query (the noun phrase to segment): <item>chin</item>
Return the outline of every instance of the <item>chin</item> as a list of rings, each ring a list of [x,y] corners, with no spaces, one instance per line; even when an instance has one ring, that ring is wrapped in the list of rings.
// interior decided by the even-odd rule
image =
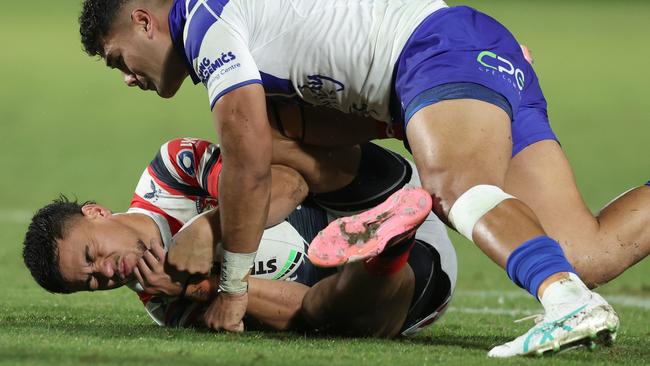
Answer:
[[[169,85],[161,87],[156,87],[156,91],[159,96],[166,99],[172,98],[177,93],[180,88],[181,84],[177,84],[179,85]]]
[[[161,91],[162,90],[156,90],[156,91],[158,95],[159,96],[165,99],[168,99],[173,97],[176,93],[176,91],[169,91],[165,90]]]

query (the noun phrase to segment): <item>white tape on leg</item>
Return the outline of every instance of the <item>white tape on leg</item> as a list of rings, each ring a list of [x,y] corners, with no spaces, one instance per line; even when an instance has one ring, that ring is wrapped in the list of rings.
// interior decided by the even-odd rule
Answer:
[[[506,193],[497,186],[489,185],[478,185],[469,189],[459,197],[449,211],[448,219],[460,234],[472,241],[472,231],[477,222],[487,213],[503,201],[515,197]]]

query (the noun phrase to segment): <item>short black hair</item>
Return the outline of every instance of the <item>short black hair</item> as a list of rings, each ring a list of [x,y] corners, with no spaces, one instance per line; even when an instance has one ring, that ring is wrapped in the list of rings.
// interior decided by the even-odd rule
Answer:
[[[25,236],[23,251],[23,259],[25,264],[38,284],[49,292],[56,293],[69,293],[73,292],[61,275],[59,266],[58,241],[63,238],[71,222],[76,218],[80,218],[83,214],[81,210],[83,206],[94,202],[90,201],[80,204],[76,201],[70,201],[65,195],[60,195],[58,199],[40,209],[33,217]]]
[[[91,56],[103,56],[103,50],[102,39],[107,36],[115,19],[117,13],[121,10],[122,6],[130,0],[84,0],[81,14],[79,18],[81,41],[86,53]]]

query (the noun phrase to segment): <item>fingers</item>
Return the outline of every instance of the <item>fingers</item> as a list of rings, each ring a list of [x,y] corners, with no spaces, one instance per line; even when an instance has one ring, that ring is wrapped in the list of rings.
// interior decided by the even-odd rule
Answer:
[[[170,266],[175,267],[179,271],[187,271],[187,267],[186,264],[190,262],[187,259],[187,255],[181,250],[174,246],[173,245],[167,254],[166,261]]]
[[[247,294],[234,296],[226,295],[226,296],[222,293],[210,304],[204,316],[204,319],[207,326],[215,330],[223,330],[231,332],[244,332],[244,324],[242,320],[246,310],[247,302]]]
[[[152,272],[152,271],[143,258],[140,258],[137,263],[137,264],[136,268],[139,269],[140,274],[142,275],[143,279],[146,279],[151,276]]]
[[[237,324],[226,327],[223,328],[227,331],[239,333],[244,331],[244,326],[243,321],[240,320]]]
[[[150,269],[154,270],[159,269],[157,268],[161,266],[159,260],[149,249],[147,252],[146,250],[142,258],[146,264]]]
[[[146,290],[147,285],[146,285],[144,280],[137,266],[133,269],[133,271],[137,280],[144,289]]]
[[[153,254],[158,260],[158,261],[162,261],[165,257],[165,252],[162,243],[158,242],[153,244],[152,245],[150,250]]]

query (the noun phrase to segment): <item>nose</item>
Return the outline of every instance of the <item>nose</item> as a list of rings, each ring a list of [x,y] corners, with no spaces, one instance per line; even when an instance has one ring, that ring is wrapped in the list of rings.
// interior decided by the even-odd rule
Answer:
[[[138,85],[138,81],[135,75],[133,74],[127,73],[123,73],[123,79],[126,85],[130,87],[133,87]]]
[[[111,258],[107,258],[103,260],[99,269],[99,271],[106,279],[110,279],[114,276],[115,272],[114,263],[109,259]]]

